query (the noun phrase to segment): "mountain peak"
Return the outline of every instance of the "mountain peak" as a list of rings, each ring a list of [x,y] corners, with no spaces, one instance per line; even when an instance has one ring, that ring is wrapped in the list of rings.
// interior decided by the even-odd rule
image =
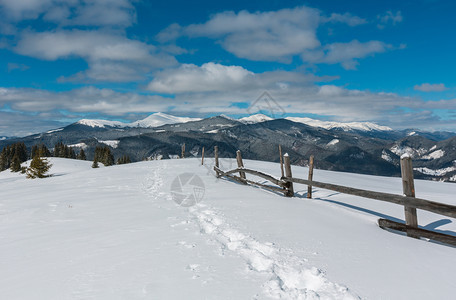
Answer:
[[[161,126],[166,124],[185,123],[191,121],[196,121],[201,120],[200,118],[178,117],[167,114],[161,112],[157,112],[152,114],[145,118],[141,120],[136,121],[129,123],[125,123],[118,121],[111,121],[99,119],[83,119],[75,123],[78,124],[83,125],[95,128],[115,127],[121,128],[128,127],[136,127],[149,128]]]
[[[249,124],[259,123],[272,120],[274,119],[264,114],[253,114],[255,115],[250,115],[250,116],[239,119],[242,123]]]
[[[341,122],[325,121],[317,120],[305,117],[286,117],[285,119],[289,120],[294,122],[301,123],[314,127],[318,127],[323,128],[328,130],[335,129],[340,129],[344,131],[350,131],[354,130],[365,131],[392,131],[392,128],[385,126],[378,125],[374,123],[368,122],[349,122],[345,123]]]

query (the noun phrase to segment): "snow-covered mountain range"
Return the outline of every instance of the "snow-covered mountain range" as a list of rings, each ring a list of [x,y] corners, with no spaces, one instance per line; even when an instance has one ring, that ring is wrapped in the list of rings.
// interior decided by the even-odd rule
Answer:
[[[364,131],[392,131],[393,129],[389,127],[385,126],[381,126],[374,123],[368,122],[349,122],[345,123],[341,122],[323,121],[309,118],[305,117],[286,117],[286,119],[291,121],[305,124],[314,127],[318,127],[323,128],[328,130],[335,129],[339,129],[345,131],[357,130]]]
[[[314,155],[318,168],[378,175],[400,176],[399,158],[402,154],[407,153],[413,157],[416,178],[456,181],[456,134],[448,132],[423,132],[415,129],[405,130],[393,130],[388,127],[366,122],[357,122],[343,123],[323,121],[306,118],[291,117],[284,119],[274,119],[265,115],[258,114],[236,119],[223,115],[203,119],[172,116],[164,113],[154,113],[147,118],[129,123],[114,121],[85,119],[61,128],[21,138],[0,140],[0,149],[7,145],[17,142],[24,142],[29,149],[36,144],[44,144],[51,150],[59,141],[72,146],[78,151],[83,148],[88,158],[92,160],[95,147],[108,145],[116,156],[128,155],[134,162],[153,157],[173,158],[181,154],[181,145],[185,142],[188,155],[199,156],[204,146],[208,155],[212,155],[214,145],[218,145],[221,157],[232,157],[237,149],[241,150],[244,158],[272,161],[278,161],[277,149],[279,145],[291,155],[293,164],[306,165],[310,155]]]
[[[117,121],[113,121],[97,119],[83,119],[77,122],[77,124],[86,125],[86,126],[104,128],[105,127],[111,127],[124,128],[129,127],[150,128],[157,127],[168,124],[186,123],[192,121],[198,121],[202,118],[178,117],[161,112],[157,112],[144,119],[128,123]],[[324,121],[303,117],[286,117],[285,119],[315,127],[327,129],[327,130],[336,129],[347,131],[357,130],[362,131],[392,131],[392,128],[375,124],[370,122],[340,122]],[[237,119],[237,121],[246,124],[253,124],[273,120],[273,118],[263,114],[256,114]],[[235,121],[236,119],[221,115],[221,116]]]
[[[84,125],[92,127],[97,127],[101,128],[110,127],[124,128],[131,127],[150,128],[157,127],[167,124],[185,123],[191,121],[197,121],[201,120],[200,118],[178,117],[171,115],[159,112],[157,112],[149,116],[144,119],[136,121],[130,123],[126,123],[118,121],[113,121],[97,119],[83,119],[77,122],[77,124]]]

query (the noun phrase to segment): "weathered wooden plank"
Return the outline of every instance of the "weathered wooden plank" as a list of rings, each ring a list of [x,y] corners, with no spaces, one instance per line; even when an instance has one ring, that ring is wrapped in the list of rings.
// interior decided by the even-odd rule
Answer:
[[[279,146],[279,151],[280,163],[281,173],[281,177],[284,177],[284,168],[283,163],[282,148],[280,144]]]
[[[285,193],[287,191],[283,188],[281,188],[268,185],[260,183],[246,179],[243,179],[237,176],[231,174],[227,172],[224,172],[219,169],[216,170],[216,167],[213,169],[219,172],[220,172],[221,176],[225,176],[229,178],[233,179],[243,184],[247,183],[271,190],[275,192]]]
[[[181,158],[185,158],[185,143],[184,143],[181,148]]]
[[[214,150],[215,162],[215,167],[219,168],[219,161],[218,146],[214,146]],[[220,175],[218,171],[216,169],[216,176],[217,178],[221,176]]]
[[[403,156],[400,161],[403,190],[404,195],[410,197],[415,197],[415,190],[414,183],[412,162],[411,157],[407,156]],[[416,208],[408,206],[406,203],[404,207],[406,225],[416,228],[418,227],[417,212]],[[408,236],[417,238],[419,237],[415,236],[410,232],[407,233]]]
[[[204,157],[205,147],[203,147],[202,150],[202,156],[201,165],[204,165]]]
[[[286,183],[282,181],[275,178],[270,175],[263,173],[259,171],[243,168],[237,168],[233,170],[227,171],[223,171],[218,168],[216,170],[215,168],[213,169],[224,174],[231,174],[236,173],[240,171],[242,171],[249,174],[255,175],[264,179],[268,180],[273,183],[275,184],[283,187],[285,184]]]
[[[338,192],[357,196],[367,198],[403,205],[407,204],[408,206],[432,212],[454,218],[456,218],[456,206],[447,204],[440,203],[423,199],[392,194],[387,193],[370,191],[366,190],[343,186],[315,181],[311,181],[303,179],[286,177],[281,180],[302,184],[309,185]]]
[[[309,167],[308,165],[309,171],[308,176],[308,180],[311,181],[313,180],[313,175],[314,161],[314,157],[312,154],[309,159]],[[312,185],[308,185],[308,187],[307,198],[311,199],[312,197]]]
[[[287,178],[292,178],[292,174],[291,167],[290,158],[288,154],[287,153],[283,156],[285,169],[285,174]],[[290,183],[286,185],[287,193],[284,195],[288,197],[293,197],[294,195],[294,191],[293,184],[292,182],[288,182]]]
[[[451,245],[456,246],[456,236],[453,236],[436,232],[430,231],[425,229],[409,226],[405,224],[385,219],[378,219],[378,223],[381,228],[385,229],[385,228],[399,231],[409,233],[409,232],[415,237],[422,237],[441,242]]]
[[[240,169],[242,169],[244,166],[242,161],[242,157],[241,152],[240,150],[237,150],[236,155],[237,162],[239,170]],[[242,170],[238,172],[240,173],[239,174],[242,179],[246,179],[246,177],[245,172],[243,172]]]

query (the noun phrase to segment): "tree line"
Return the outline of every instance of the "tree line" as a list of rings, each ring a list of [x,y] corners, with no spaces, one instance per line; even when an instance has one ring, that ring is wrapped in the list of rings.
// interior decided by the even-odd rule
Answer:
[[[84,149],[81,149],[77,155],[73,148],[68,146],[61,142],[58,142],[54,147],[52,152],[43,144],[35,145],[31,147],[29,156],[27,148],[23,142],[19,142],[4,147],[0,153],[0,171],[11,169],[12,172],[17,172],[21,171],[25,173],[25,168],[21,167],[21,164],[29,159],[51,157],[67,158],[72,159],[87,160],[87,159]],[[110,166],[115,164],[115,159],[109,147],[105,146],[97,146],[95,150],[93,167],[98,167],[98,163],[102,163],[106,166]],[[124,164],[132,162],[129,157],[125,155],[117,159],[116,164]],[[41,162],[35,161],[36,166],[42,163]]]

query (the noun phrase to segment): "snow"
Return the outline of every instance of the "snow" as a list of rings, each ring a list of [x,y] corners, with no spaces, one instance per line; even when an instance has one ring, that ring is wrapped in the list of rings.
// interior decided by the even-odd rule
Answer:
[[[382,152],[381,158],[385,160],[386,161],[391,162],[393,161],[390,155],[384,150]]]
[[[454,166],[435,170],[424,167],[415,168],[413,169],[421,173],[428,175],[438,176],[442,176],[448,173],[456,170],[456,167]]]
[[[58,128],[60,129],[56,129],[45,132],[49,134],[50,133],[61,131],[65,128]]]
[[[412,131],[414,132],[410,132],[406,135],[411,136],[416,135],[416,132]]]
[[[327,145],[328,146],[332,146],[337,144],[338,142],[339,144],[339,139],[334,139],[330,141]]]
[[[118,140],[98,140],[99,143],[102,143],[107,145],[113,148],[117,148],[120,141]]]
[[[106,126],[115,127],[126,127],[126,123],[125,123],[118,121],[113,121],[97,119],[82,119],[75,124],[78,124],[83,125],[95,128],[105,128]]]
[[[456,265],[455,248],[421,240],[417,240],[380,229],[376,223],[379,217],[404,221],[403,206],[351,196],[317,188],[313,192],[314,199],[306,199],[307,185],[294,185],[298,197],[286,198],[277,194],[215,177],[212,170],[213,158],[206,158],[204,167],[197,158],[143,162],[93,169],[88,161],[50,158],[55,176],[39,180],[27,180],[24,175],[5,171],[0,173],[0,299],[320,299],[452,299],[455,287],[452,265]],[[313,171],[315,180],[390,193],[402,194],[401,179],[317,170]],[[178,206],[173,200],[170,183],[181,174],[189,172],[200,177],[205,187],[204,197],[200,203],[189,208]],[[455,184],[416,180],[415,187],[418,197],[454,205]],[[448,218],[419,210],[418,218],[420,226],[452,234],[456,233],[456,224]],[[281,167],[275,163],[243,160],[246,167],[279,176]],[[293,176],[307,178],[308,168],[292,166]]]
[[[443,150],[439,149],[427,155],[422,156],[422,157],[420,158],[429,160],[436,159],[443,157],[445,154],[445,152]]]
[[[289,120],[294,122],[301,123],[314,127],[318,127],[330,130],[331,129],[341,129],[345,131],[359,130],[362,131],[390,131],[393,129],[386,126],[382,126],[369,122],[350,122],[346,123],[338,122],[325,121],[317,120],[305,117],[286,117],[285,119]]]
[[[76,143],[78,144],[74,144],[68,145],[68,147],[75,148],[79,148],[86,149],[88,146],[84,143]]]
[[[239,119],[240,122],[247,124],[252,124],[259,123],[271,120],[273,120],[274,119],[270,117],[263,114],[253,114],[255,115],[250,115],[250,116]]]
[[[76,123],[92,127],[96,127],[105,128],[105,126],[116,127],[121,128],[130,127],[134,127],[149,128],[161,126],[166,124],[185,123],[191,121],[196,121],[201,120],[200,118],[178,117],[163,113],[159,112],[151,115],[144,119],[140,120],[130,123],[126,123],[118,121],[113,121],[93,119],[82,119]]]
[[[200,118],[180,117],[173,116],[165,113],[158,112],[153,114],[146,118],[145,119],[134,122],[128,125],[130,127],[137,127],[148,128],[161,126],[167,124],[186,123],[186,122],[202,120]]]
[[[411,158],[412,156],[410,153],[406,152],[404,153],[399,157],[402,159],[407,158]]]
[[[390,148],[390,151],[394,153],[399,156],[401,156],[404,154],[408,154],[411,158],[418,156],[418,157],[422,155],[427,152],[428,152],[428,150],[424,148],[421,148],[415,149],[408,146],[403,146],[395,145]]]

